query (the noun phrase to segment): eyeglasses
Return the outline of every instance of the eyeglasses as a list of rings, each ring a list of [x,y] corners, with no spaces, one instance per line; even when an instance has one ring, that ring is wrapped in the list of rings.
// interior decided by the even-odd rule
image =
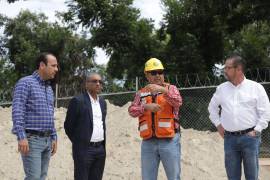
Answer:
[[[102,85],[105,83],[101,80],[88,80],[90,81],[86,81],[88,82],[97,84],[98,83]]]
[[[164,73],[164,71],[149,71],[149,72],[152,76],[156,76],[158,74],[159,75],[163,75]]]
[[[224,70],[228,70],[234,68],[236,68],[236,66],[226,66],[225,65]]]

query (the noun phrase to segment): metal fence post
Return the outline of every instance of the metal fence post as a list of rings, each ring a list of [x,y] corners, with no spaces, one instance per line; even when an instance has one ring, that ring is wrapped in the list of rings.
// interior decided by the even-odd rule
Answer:
[[[55,102],[55,108],[59,107],[58,106],[58,82],[56,85],[56,89]]]
[[[136,93],[139,89],[139,79],[137,75],[136,78]]]
[[[138,77],[136,75],[136,93],[138,90]]]

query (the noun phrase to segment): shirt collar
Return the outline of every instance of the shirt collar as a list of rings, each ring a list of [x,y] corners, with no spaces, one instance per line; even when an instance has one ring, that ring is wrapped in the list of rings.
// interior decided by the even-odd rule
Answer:
[[[243,81],[236,87],[240,87],[244,85],[245,85],[245,84],[247,81],[245,75]]]
[[[46,80],[48,81],[44,81],[39,74],[38,71],[34,71],[32,75],[34,78],[38,80],[38,82],[40,82],[42,84],[50,84],[50,81]]]
[[[90,98],[91,103],[94,103],[99,102],[99,97],[97,95],[97,100],[94,99],[89,92],[87,92]]]
[[[232,83],[233,82],[228,81],[232,87],[237,88],[238,88],[244,85],[247,81],[246,77],[244,75],[244,78],[242,82],[236,86]]]

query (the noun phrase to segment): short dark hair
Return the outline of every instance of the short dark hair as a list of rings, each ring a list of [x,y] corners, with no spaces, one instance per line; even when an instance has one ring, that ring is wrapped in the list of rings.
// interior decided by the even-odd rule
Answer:
[[[47,56],[50,55],[54,56],[55,55],[49,52],[43,52],[41,53],[40,53],[36,60],[36,69],[39,69],[40,65],[41,62],[43,62],[46,66],[48,61]]]
[[[246,67],[246,63],[245,59],[240,56],[241,55],[235,54],[230,55],[227,59],[227,60],[229,59],[233,60],[233,64],[235,68],[236,67],[241,66],[243,72],[245,72]]]

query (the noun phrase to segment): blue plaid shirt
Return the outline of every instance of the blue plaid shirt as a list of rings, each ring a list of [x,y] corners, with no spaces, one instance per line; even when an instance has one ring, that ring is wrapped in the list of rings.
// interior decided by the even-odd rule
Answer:
[[[12,132],[17,135],[19,141],[20,140],[26,138],[25,130],[27,129],[41,131],[46,131],[51,130],[52,132],[51,137],[54,141],[57,138],[54,123],[54,100],[53,91],[50,85],[43,80],[42,80],[36,70],[32,75],[23,78],[19,80],[15,87],[13,94],[12,111],[12,115],[13,125]]]

